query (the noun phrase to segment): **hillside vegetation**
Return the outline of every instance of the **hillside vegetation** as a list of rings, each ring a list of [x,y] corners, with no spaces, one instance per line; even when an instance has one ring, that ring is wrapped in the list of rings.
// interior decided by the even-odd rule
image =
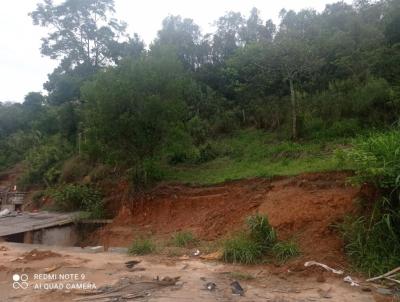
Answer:
[[[60,62],[44,84],[45,94],[28,91],[23,103],[0,102],[0,171],[23,161],[26,171],[18,185],[28,188],[33,186],[61,191],[57,196],[67,196],[72,190],[78,207],[87,209],[95,205],[97,217],[103,213],[100,200],[88,206],[84,192],[97,192],[96,181],[107,176],[107,170],[128,180],[134,190],[142,190],[161,180],[206,184],[216,183],[231,179],[293,175],[305,172],[353,169],[357,175],[353,182],[371,182],[381,193],[383,201],[376,201],[377,213],[368,224],[368,213],[353,226],[346,226],[345,236],[350,243],[347,247],[359,266],[370,273],[384,270],[398,263],[400,238],[398,185],[400,169],[397,164],[399,156],[398,129],[400,106],[400,2],[396,0],[357,0],[352,5],[341,2],[329,4],[321,13],[309,8],[299,11],[281,10],[279,24],[261,18],[256,7],[244,16],[241,12],[229,12],[217,19],[215,32],[203,33],[194,21],[180,16],[166,16],[153,42],[146,47],[138,34],[127,35],[125,23],[113,18],[114,4],[112,0],[66,0],[62,3],[42,2],[30,14],[34,25],[46,28],[49,32],[42,40],[41,54]],[[379,249],[364,234],[378,237],[389,229],[393,230],[385,250]],[[63,208],[70,208],[65,199],[60,197]],[[83,180],[89,190],[75,185]],[[362,260],[366,252],[369,260]]]

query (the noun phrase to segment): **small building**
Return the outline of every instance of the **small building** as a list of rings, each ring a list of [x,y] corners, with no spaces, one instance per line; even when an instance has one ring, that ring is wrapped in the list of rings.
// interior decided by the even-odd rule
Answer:
[[[18,211],[22,210],[22,207],[26,193],[24,192],[12,191],[6,190],[2,190],[4,191],[0,191],[0,210],[8,209],[10,211]]]

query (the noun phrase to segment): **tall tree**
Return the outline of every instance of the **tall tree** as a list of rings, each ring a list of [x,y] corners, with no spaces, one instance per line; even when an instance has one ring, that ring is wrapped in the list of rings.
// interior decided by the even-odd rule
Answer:
[[[54,59],[62,59],[68,65],[73,66],[84,64],[95,67],[103,66],[110,62],[111,58],[111,48],[115,47],[115,43],[120,37],[124,35],[126,24],[108,16],[114,12],[114,0],[66,0],[62,3],[57,5],[50,0],[44,0],[44,3],[39,3],[34,11],[29,14],[32,18],[34,24],[49,28],[49,32],[48,36],[42,39],[41,51],[43,55],[48,56]]]
[[[185,18],[183,20],[181,16],[172,16],[172,15],[165,18],[162,23],[162,29],[158,33],[157,37],[152,47],[166,46],[175,48],[177,55],[187,69],[196,70],[202,62],[202,55],[201,51],[202,37],[199,26],[191,19]]]
[[[250,14],[242,31],[242,37],[246,44],[262,42],[271,42],[275,33],[276,28],[272,21],[268,20],[264,25],[262,20],[259,15],[260,13],[258,9],[254,7],[251,11]]]
[[[282,11],[281,14],[282,19],[279,31],[275,41],[275,57],[276,69],[281,73],[284,80],[288,82],[290,91],[292,130],[292,139],[298,139],[298,106],[296,98],[296,81],[300,85],[300,80],[312,74],[313,70],[316,70],[318,65],[321,63],[320,59],[316,56],[315,47],[312,42],[313,37],[311,24],[316,15],[315,11],[305,10],[298,13]]]
[[[215,62],[221,62],[225,59],[232,55],[238,47],[244,44],[243,36],[243,32],[245,25],[245,20],[240,12],[231,12],[230,12],[218,19],[216,23],[217,29],[213,37],[213,57]]]

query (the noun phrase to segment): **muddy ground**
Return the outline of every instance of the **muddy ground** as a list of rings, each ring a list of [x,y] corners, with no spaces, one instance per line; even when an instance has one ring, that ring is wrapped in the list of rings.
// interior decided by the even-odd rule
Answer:
[[[295,272],[289,271],[278,273],[272,271],[266,266],[251,266],[229,265],[214,261],[206,261],[198,258],[170,259],[159,256],[133,257],[123,253],[112,253],[108,252],[90,253],[79,248],[59,248],[10,243],[0,243],[0,301],[42,302],[67,301],[273,301],[278,302],[305,301],[325,301],[350,302],[389,301],[378,295],[375,287],[371,284],[353,287],[342,281],[343,276],[336,276],[331,273],[325,273],[322,279],[315,269],[311,270],[315,274],[304,274],[304,271]],[[131,284],[130,300],[109,300],[102,298],[94,298],[87,294],[116,283],[127,282]],[[28,276],[28,288],[22,289],[12,280],[15,274]],[[244,296],[233,295],[231,285],[232,281],[238,281],[244,290]],[[170,280],[176,277],[180,277],[177,283],[159,286],[159,280]],[[60,275],[64,277],[68,274],[76,274],[77,278],[67,281],[59,281]],[[132,268],[127,268],[124,263],[130,260],[137,260],[141,262]],[[83,282],[91,290],[71,289],[71,286],[80,286]],[[217,287],[212,291],[205,289],[208,282],[214,283]],[[43,280],[45,274],[57,277],[51,280]],[[35,280],[35,274],[41,274],[42,280]],[[106,295],[117,295],[109,288]],[[367,285],[371,292],[364,292]],[[58,284],[57,289],[47,289],[54,286]],[[125,291],[119,287],[120,293]]]

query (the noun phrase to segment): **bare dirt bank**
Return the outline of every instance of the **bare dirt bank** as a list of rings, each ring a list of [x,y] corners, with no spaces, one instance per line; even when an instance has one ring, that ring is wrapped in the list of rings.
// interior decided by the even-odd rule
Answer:
[[[176,184],[162,184],[145,194],[130,198],[123,184],[114,192],[108,203],[122,205],[113,223],[94,236],[100,244],[107,246],[128,246],[134,237],[144,233],[160,236],[169,236],[175,231],[190,230],[203,240],[213,240],[226,236],[242,227],[246,216],[256,212],[267,214],[272,225],[277,229],[280,239],[294,238],[300,246],[302,254],[301,260],[314,260],[334,265],[344,265],[343,242],[334,226],[343,220],[345,216],[355,211],[354,200],[360,192],[360,188],[346,185],[348,174],[336,172],[307,174],[294,177],[284,177],[271,180],[263,179],[254,179],[229,182],[219,185],[205,187]]]

